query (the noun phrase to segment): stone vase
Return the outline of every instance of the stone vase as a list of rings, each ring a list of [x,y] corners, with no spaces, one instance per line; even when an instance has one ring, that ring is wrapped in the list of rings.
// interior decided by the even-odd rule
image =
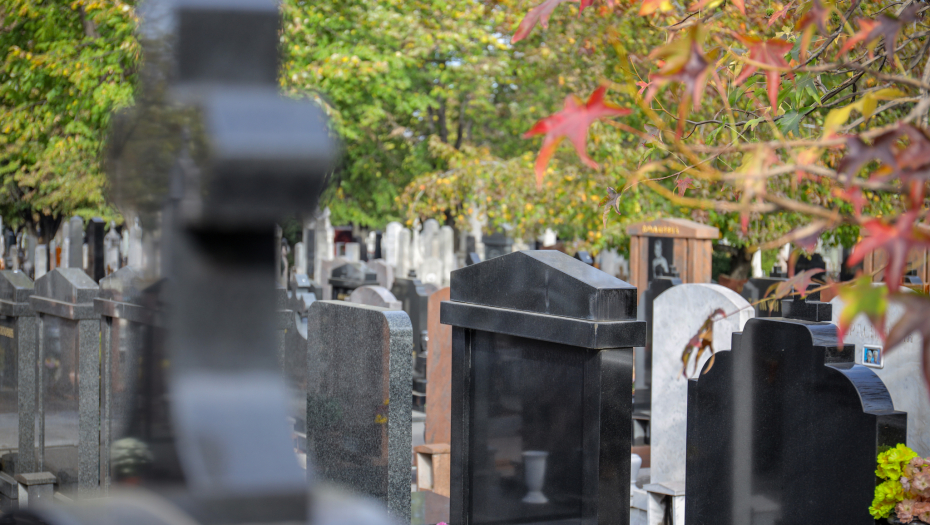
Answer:
[[[522,501],[529,504],[543,504],[548,503],[548,500],[542,491],[545,479],[546,461],[548,456],[548,452],[542,451],[524,451],[522,454],[524,462],[525,481],[528,489],[528,492]]]

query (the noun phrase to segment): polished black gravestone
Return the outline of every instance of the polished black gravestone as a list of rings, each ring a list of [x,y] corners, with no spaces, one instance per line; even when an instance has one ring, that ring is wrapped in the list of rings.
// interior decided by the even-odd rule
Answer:
[[[441,304],[441,323],[452,325],[451,524],[568,523],[628,524],[631,429],[632,348],[645,343],[645,323],[636,320],[636,288],[563,253],[549,250],[515,252],[452,272],[450,300]]]
[[[86,272],[95,282],[99,282],[106,275],[105,268],[104,246],[105,228],[105,221],[97,216],[88,221],[86,225],[86,240],[88,247],[88,258]]]
[[[482,240],[484,245],[485,251],[484,255],[486,260],[492,259],[512,252],[513,246],[513,240],[507,236],[504,232],[499,231],[487,236],[484,236]]]
[[[759,318],[749,320],[742,334],[734,334],[733,351],[718,353],[712,367],[688,385],[686,485],[686,523],[690,525],[744,525],[754,523],[798,524],[823,523],[874,525],[868,511],[874,494],[876,455],[886,448],[906,441],[906,414],[894,410],[891,397],[880,379],[869,368],[854,364],[854,345],[837,346],[837,328],[832,324],[801,319]],[[808,303],[815,314],[824,303]]]

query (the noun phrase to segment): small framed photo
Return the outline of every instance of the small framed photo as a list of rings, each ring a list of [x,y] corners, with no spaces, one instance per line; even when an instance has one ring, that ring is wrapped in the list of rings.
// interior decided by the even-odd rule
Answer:
[[[870,345],[866,345],[862,347],[861,364],[869,367],[878,368],[883,368],[883,348],[880,346]]]

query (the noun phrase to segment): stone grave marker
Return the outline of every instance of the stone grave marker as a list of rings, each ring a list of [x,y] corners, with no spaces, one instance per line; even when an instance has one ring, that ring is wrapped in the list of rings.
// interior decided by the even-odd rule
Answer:
[[[829,323],[812,321],[830,304],[808,303],[804,319],[776,318],[750,318],[741,334],[734,336],[733,351],[718,353],[711,369],[707,364],[701,377],[688,381],[686,487],[686,524],[744,525],[751,523],[831,523],[873,525],[876,521],[866,512],[874,497],[876,456],[885,447],[905,442],[907,422],[906,414],[895,411],[886,386],[871,369],[854,363],[854,345],[837,346],[837,328]]]
[[[391,290],[392,294],[402,303],[402,309],[408,314],[414,330],[413,345],[413,353],[418,354],[422,351],[420,343],[420,335],[427,329],[428,300],[429,296],[423,284],[416,278],[395,278],[394,286]]]
[[[86,228],[86,237],[88,249],[87,263],[85,269],[89,276],[96,282],[106,276],[105,267],[105,246],[104,239],[105,221],[97,216],[88,221]]]
[[[33,309],[38,315],[37,331],[38,335],[37,361],[43,365],[36,381],[38,434],[37,471],[50,471],[57,477],[61,491],[83,497],[97,495],[100,484],[100,360],[99,317],[94,309],[93,301],[99,294],[99,286],[81,268],[58,268],[37,280],[30,301]],[[46,458],[46,448],[62,446],[61,455]]]
[[[682,283],[674,266],[671,266],[669,275],[655,278],[648,284],[647,289],[640,297],[640,306],[638,310],[638,318],[646,322],[647,332],[645,346],[635,348],[635,370],[634,421],[644,427],[644,435],[646,434],[651,416],[651,401],[653,396],[651,393],[653,353],[653,323],[655,318],[653,308],[655,299],[668,290]]]
[[[384,259],[374,259],[368,263],[368,266],[376,272],[378,285],[379,285],[390,290],[393,286],[395,274],[395,268]]]
[[[431,257],[426,258],[421,264],[420,269],[417,275],[424,284],[431,284],[436,286],[437,288],[443,284],[443,275],[444,269],[442,260],[437,257]]]
[[[365,263],[356,261],[346,263],[333,269],[329,282],[332,287],[332,300],[348,300],[352,291],[361,286],[366,286],[377,285],[377,276]]]
[[[82,247],[84,243],[84,223],[81,217],[75,216],[69,219],[69,230],[65,240],[63,252],[67,254],[66,257],[67,264],[62,265],[66,267],[83,269],[83,260]]]
[[[455,244],[455,230],[450,226],[442,226],[438,234],[439,244],[437,257],[442,261],[442,277],[441,286],[448,286],[452,270],[457,269],[456,263]]]
[[[114,442],[126,433],[131,409],[131,396],[135,388],[135,371],[139,367],[138,354],[146,327],[154,322],[150,311],[142,306],[142,289],[145,285],[141,270],[130,266],[126,266],[101,279],[99,296],[93,300],[95,312],[100,317],[101,350],[99,366],[100,388],[100,485],[105,495],[111,483],[112,466],[110,452]],[[118,462],[126,459],[115,458]]]
[[[428,302],[428,332],[426,408],[425,435],[425,444],[447,444],[451,442],[451,423],[452,333],[451,327],[440,322],[440,304],[450,299],[450,287],[444,287],[430,296]]]
[[[17,449],[18,453],[13,474],[36,472],[35,425],[17,423],[21,421],[35,421],[36,407],[36,316],[28,300],[34,291],[34,283],[21,271],[1,270],[0,275],[0,350],[3,356],[0,372],[0,429],[1,434],[0,445],[6,450]],[[8,491],[4,494],[8,497],[14,493]]]
[[[583,250],[579,251],[575,254],[575,258],[589,265],[594,266],[594,260],[588,252]]]
[[[121,267],[120,246],[121,238],[116,229],[115,223],[111,221],[109,230],[104,239],[104,258],[105,274],[109,275],[117,271]]]
[[[337,301],[317,301],[311,306],[308,326],[307,435],[308,460],[314,464],[320,477],[382,501],[393,515],[405,522],[410,521],[411,465],[411,403],[410,390],[411,374],[412,328],[407,313]]]
[[[390,291],[384,287],[379,285],[365,285],[357,288],[352,291],[347,300],[353,303],[379,307],[391,310],[402,310],[402,305]]]
[[[408,228],[403,228],[398,232],[397,243],[397,259],[395,277],[408,277],[410,271],[415,269],[412,262],[412,233]]]
[[[634,287],[556,250],[516,252],[458,270],[453,273],[449,300],[441,304],[441,323],[452,326],[451,522],[476,524],[525,522],[532,523],[607,523],[623,525],[629,523],[631,426],[632,348],[645,342],[645,323],[636,320],[636,292]]]
[[[469,252],[466,257],[465,262],[466,266],[470,266],[482,262],[482,260],[479,254],[475,252]]]
[[[349,261],[341,257],[335,257],[328,259],[322,259],[320,262],[320,274],[323,280],[315,279],[314,280],[322,285],[323,295],[317,299],[324,300],[329,300],[333,299],[332,290],[332,285],[330,284],[330,280],[333,270],[348,263]]]
[[[631,236],[630,261],[631,282],[639,291],[641,296],[653,278],[670,275],[672,266],[676,267],[683,283],[707,283],[711,281],[712,240],[719,239],[719,229],[689,220],[673,218],[674,219],[661,219],[627,226],[627,233]]]
[[[513,248],[513,240],[504,232],[498,231],[492,234],[482,237],[482,242],[484,246],[484,260],[489,260],[512,252]]]
[[[913,333],[904,343],[893,349],[885,348],[882,339],[871,324],[863,315],[854,320],[844,339],[844,344],[855,344],[855,363],[869,367],[884,383],[892,399],[895,409],[907,413],[907,444],[923,457],[930,456],[930,395],[919,371],[922,365],[922,337]],[[886,324],[884,328],[887,334],[904,313],[901,305],[891,302],[886,317]],[[832,305],[832,319],[834,324],[838,322],[840,314],[845,305],[840,296],[829,301]]]
[[[728,288],[713,284],[684,284],[667,289],[653,301],[653,349],[651,393],[651,435],[650,466],[651,484],[644,488],[649,492],[648,523],[662,523],[668,505],[674,523],[684,523],[685,499],[684,494],[687,427],[687,383],[682,376],[682,351],[707,318],[719,308],[730,315],[715,322],[713,328],[713,344],[716,351],[730,351],[732,333],[741,331],[746,322],[754,316],[754,312],[747,301]],[[698,378],[711,354],[706,351],[696,366],[692,359],[688,364],[687,377]]]
[[[33,261],[34,261],[34,277],[37,279],[44,275],[48,272],[48,246],[45,244],[39,244],[35,246]]]

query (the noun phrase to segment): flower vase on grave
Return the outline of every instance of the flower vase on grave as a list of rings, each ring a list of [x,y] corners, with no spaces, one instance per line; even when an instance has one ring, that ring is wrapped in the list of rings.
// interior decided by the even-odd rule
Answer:
[[[544,504],[549,502],[548,498],[543,494],[542,489],[545,481],[546,461],[549,452],[541,451],[524,451],[522,454],[524,461],[524,467],[525,479],[528,490],[528,492],[522,501],[529,504]]]

